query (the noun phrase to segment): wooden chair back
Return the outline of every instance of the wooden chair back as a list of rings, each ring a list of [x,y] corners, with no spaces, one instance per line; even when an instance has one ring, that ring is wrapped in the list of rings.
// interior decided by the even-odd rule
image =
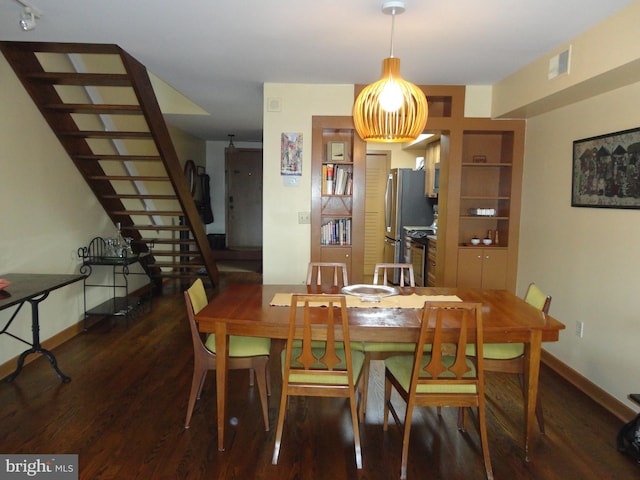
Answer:
[[[373,284],[378,285],[379,277],[382,273],[382,285],[388,285],[388,278],[393,278],[393,276],[387,274],[399,269],[399,286],[404,287],[406,282],[405,277],[408,277],[409,287],[415,287],[415,279],[413,265],[409,263],[377,263],[374,268],[374,273]]]
[[[306,283],[309,286],[326,286],[341,287],[349,285],[348,278],[347,267],[346,263],[334,262],[309,262],[308,267]]]
[[[478,303],[462,302],[426,302],[423,311],[420,333],[413,360],[402,357],[393,357],[385,361],[385,400],[383,429],[387,430],[389,411],[398,423],[400,419],[391,402],[391,389],[393,385],[402,398],[407,402],[404,425],[401,465],[401,479],[407,479],[407,470],[410,432],[413,412],[415,407],[428,406],[477,407],[482,450],[487,478],[491,480],[493,476],[487,437],[484,391],[482,305]],[[468,358],[466,354],[467,348],[472,343],[479,355],[473,359]],[[424,352],[427,344],[432,346],[431,351]],[[410,373],[410,382],[403,381]],[[459,428],[464,429],[463,423],[459,423]]]
[[[352,353],[350,348],[344,348],[349,342],[348,320],[345,295],[336,295],[294,294],[292,297],[287,344],[287,354],[284,362],[283,381],[289,383],[289,388],[293,394],[301,394],[302,390],[309,388],[313,390],[313,395],[328,396],[348,396],[348,389],[354,389]],[[322,347],[318,348],[318,340],[322,341]],[[334,381],[327,381],[328,376]],[[290,381],[296,378],[300,381]],[[293,389],[293,383],[298,384]],[[345,393],[335,393],[341,390]],[[323,328],[317,329],[320,324]]]
[[[483,395],[484,386],[482,357],[483,341],[481,310],[481,304],[464,302],[427,302],[424,307],[419,340],[416,350],[411,392],[423,390],[431,393],[436,404],[442,404],[438,394],[432,393],[435,385],[448,385],[445,390],[462,385],[471,385],[475,386],[473,395]],[[480,360],[475,362],[475,368],[469,368],[466,353],[468,343],[474,344]],[[431,344],[430,361],[422,366],[422,358],[425,352],[424,346]],[[469,341],[469,331],[475,332],[475,338]]]
[[[364,356],[363,352],[351,351],[345,295],[310,294],[294,294],[291,301],[288,336],[286,347],[282,354],[283,373],[282,392],[272,464],[277,464],[281,445],[285,415],[290,395],[338,397],[349,398],[354,440],[356,468],[362,469],[362,454],[360,440],[355,386],[359,381]],[[357,357],[357,367],[354,368],[354,357]]]

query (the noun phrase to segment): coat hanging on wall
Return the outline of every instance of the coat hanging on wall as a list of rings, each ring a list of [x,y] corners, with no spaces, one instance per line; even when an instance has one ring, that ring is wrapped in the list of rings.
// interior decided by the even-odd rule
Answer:
[[[204,173],[199,175],[201,183],[201,192],[202,196],[201,201],[198,206],[202,220],[204,224],[209,224],[214,222],[214,218],[211,205],[210,188],[210,176]]]

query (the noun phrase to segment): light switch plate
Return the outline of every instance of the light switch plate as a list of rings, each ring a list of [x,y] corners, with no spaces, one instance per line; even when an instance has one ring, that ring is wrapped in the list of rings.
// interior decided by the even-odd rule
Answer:
[[[298,223],[301,224],[310,224],[310,212],[298,212]]]

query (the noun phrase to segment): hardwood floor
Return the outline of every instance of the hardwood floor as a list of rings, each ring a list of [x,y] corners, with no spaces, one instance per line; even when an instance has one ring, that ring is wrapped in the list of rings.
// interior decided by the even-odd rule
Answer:
[[[386,435],[382,430],[382,366],[374,361],[367,415],[361,427],[364,469],[356,471],[347,401],[312,398],[291,400],[278,466],[271,463],[280,390],[279,355],[274,355],[271,364],[273,390],[269,409],[272,431],[264,432],[256,387],[249,387],[247,372],[230,372],[228,413],[231,425],[227,429],[227,452],[216,451],[215,387],[210,374],[188,430],[183,429],[192,371],[192,346],[181,292],[154,299],[151,313],[141,315],[126,329],[123,322],[105,323],[54,349],[61,370],[73,379],[69,384],[61,383],[43,357],[28,365],[12,384],[0,382],[0,453],[78,453],[81,479],[242,479],[350,479],[385,480],[399,478],[401,439],[400,429],[392,423]],[[515,376],[487,373],[489,443],[495,479],[631,479],[640,476],[639,467],[615,450],[615,437],[621,422],[544,366],[540,375],[546,421],[546,436],[536,431],[532,445],[532,462],[524,464],[522,448],[523,413],[521,393]],[[444,409],[440,418],[434,410],[424,410],[415,416],[410,449],[408,478],[485,479],[477,431],[469,415],[466,434],[457,431],[455,409]],[[224,281],[243,281],[243,277],[235,274]]]

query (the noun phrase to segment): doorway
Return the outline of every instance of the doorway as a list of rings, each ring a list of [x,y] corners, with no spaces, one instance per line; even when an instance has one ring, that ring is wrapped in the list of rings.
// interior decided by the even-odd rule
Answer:
[[[225,152],[226,192],[226,220],[227,248],[231,250],[262,251],[262,198],[263,186],[262,149],[236,148],[227,148]]]

